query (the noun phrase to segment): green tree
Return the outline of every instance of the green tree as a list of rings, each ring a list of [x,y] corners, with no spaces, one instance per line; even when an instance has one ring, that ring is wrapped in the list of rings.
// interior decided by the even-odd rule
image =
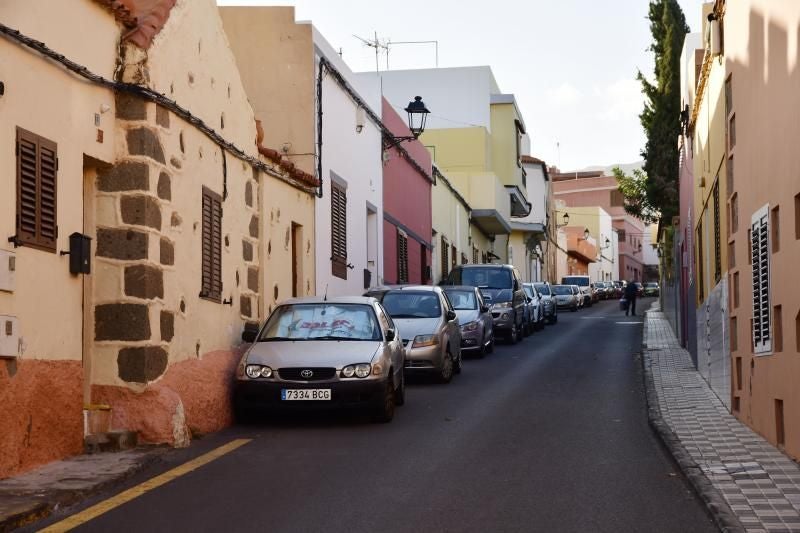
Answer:
[[[654,54],[655,64],[654,79],[652,83],[639,71],[637,77],[642,85],[642,90],[645,97],[645,106],[639,118],[647,136],[646,144],[641,153],[645,161],[643,174],[635,174],[631,180],[623,180],[620,188],[633,210],[644,216],[652,216],[654,212],[659,212],[665,221],[678,214],[678,189],[679,154],[677,144],[680,128],[680,56],[685,36],[689,31],[684,15],[677,0],[650,0],[648,18],[653,41],[650,49]]]
[[[653,223],[659,221],[659,208],[651,203],[648,194],[648,178],[642,169],[634,169],[632,175],[627,175],[618,167],[613,167],[612,172],[616,179],[618,184],[618,188],[625,198],[625,211],[629,214],[642,220],[647,224]]]

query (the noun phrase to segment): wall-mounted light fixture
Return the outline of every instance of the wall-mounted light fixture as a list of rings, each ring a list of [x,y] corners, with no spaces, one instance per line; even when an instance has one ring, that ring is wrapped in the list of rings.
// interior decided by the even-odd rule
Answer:
[[[4,82],[0,81],[0,97],[4,96],[5,91],[5,87]]]
[[[563,222],[563,224],[556,224],[557,229],[558,228],[568,226],[570,217],[568,213],[564,213],[563,218],[562,216]]]
[[[415,96],[414,101],[410,102],[404,110],[408,113],[408,127],[411,132],[412,136],[405,136],[393,137],[391,141],[384,147],[387,149],[396,146],[405,141],[416,140],[424,132],[426,124],[427,116],[430,112],[422,100],[422,96]]]
[[[579,240],[588,240],[590,237],[590,232],[587,227],[587,229],[584,230],[583,234],[583,238],[579,238]]]
[[[356,111],[356,125],[355,129],[356,133],[360,134],[363,130],[365,123],[365,113],[363,107],[359,106]]]

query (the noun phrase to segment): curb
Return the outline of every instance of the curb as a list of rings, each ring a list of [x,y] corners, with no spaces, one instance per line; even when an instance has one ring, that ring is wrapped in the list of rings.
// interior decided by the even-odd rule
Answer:
[[[118,485],[156,462],[166,450],[156,448],[143,454],[139,461],[133,466],[115,477],[96,484],[88,488],[73,490],[59,490],[37,495],[40,502],[31,505],[28,509],[6,516],[0,516],[0,533],[6,533],[44,519],[48,517],[56,511],[76,504],[103,491]]]
[[[682,444],[678,437],[664,420],[661,412],[650,363],[647,354],[650,350],[643,341],[642,353],[648,420],[650,425],[660,438],[671,454],[695,492],[702,501],[719,529],[725,533],[744,533],[746,530],[719,490],[714,487],[712,483]],[[645,327],[647,327],[647,315],[651,311],[646,311],[645,316]]]

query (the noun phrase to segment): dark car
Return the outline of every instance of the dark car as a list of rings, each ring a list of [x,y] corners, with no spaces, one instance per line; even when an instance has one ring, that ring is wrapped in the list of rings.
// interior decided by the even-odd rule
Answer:
[[[451,303],[458,317],[461,330],[461,348],[463,353],[475,352],[481,357],[493,351],[494,345],[493,319],[488,306],[484,301],[477,287],[465,286],[444,286],[444,291]]]
[[[524,307],[527,301],[519,273],[513,265],[459,265],[454,268],[442,284],[455,286],[462,285],[478,287],[486,303],[490,306],[492,314],[494,332],[506,335],[510,343],[514,344],[520,340],[523,334],[524,322]]]

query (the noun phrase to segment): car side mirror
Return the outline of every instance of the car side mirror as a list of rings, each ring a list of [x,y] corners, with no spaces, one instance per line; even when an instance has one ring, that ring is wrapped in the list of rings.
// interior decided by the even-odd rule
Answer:
[[[243,342],[250,343],[254,343],[257,337],[259,328],[258,324],[246,323],[242,332],[241,338]]]
[[[449,321],[455,320],[457,317],[456,313],[454,311],[450,310],[449,309],[446,313],[446,319]]]
[[[481,313],[485,313],[489,311],[490,310],[489,306],[485,305],[481,305],[480,309]]]
[[[388,342],[395,340],[396,334],[394,329],[388,329],[385,335],[387,343]]]

